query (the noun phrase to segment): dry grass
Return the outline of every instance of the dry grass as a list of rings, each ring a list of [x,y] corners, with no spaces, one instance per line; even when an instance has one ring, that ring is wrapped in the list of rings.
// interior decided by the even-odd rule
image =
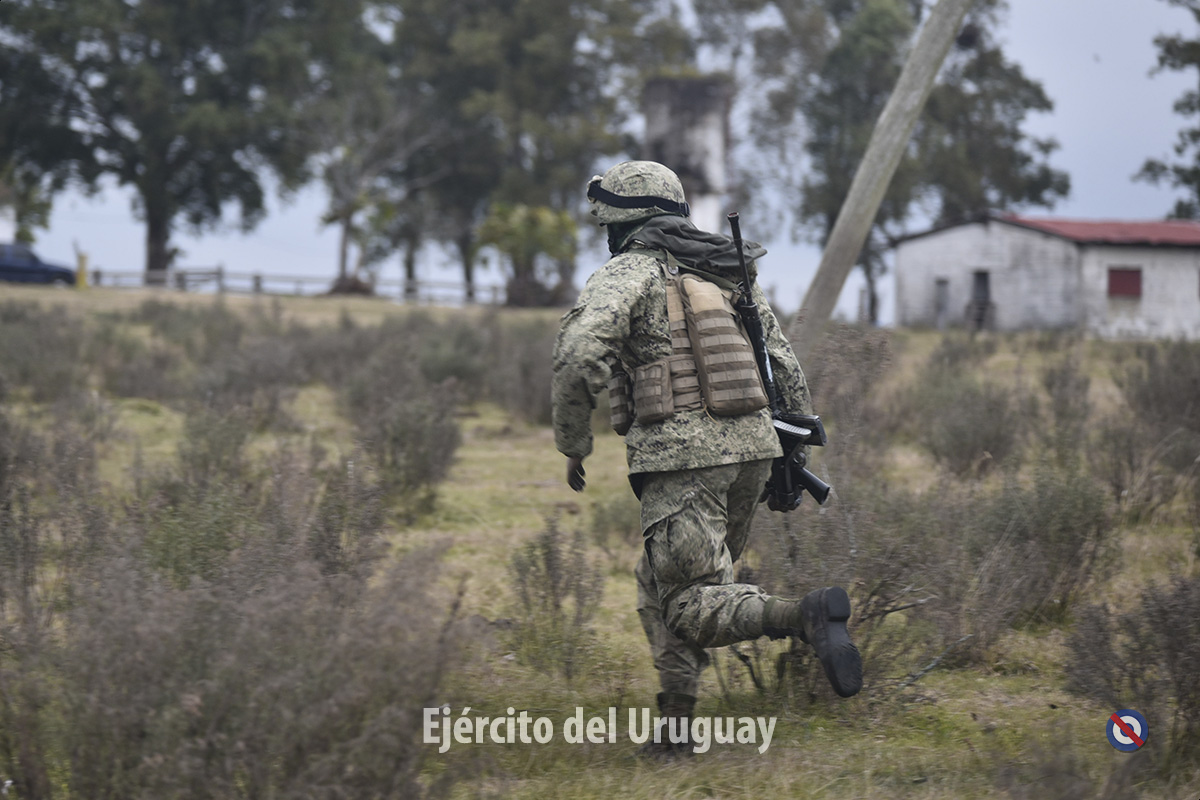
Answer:
[[[422,782],[449,774],[461,780],[453,796],[535,798],[665,798],[710,797],[881,798],[1101,797],[1123,786],[1122,796],[1192,800],[1200,794],[1200,770],[1177,764],[1170,774],[1128,773],[1129,758],[1112,750],[1104,739],[1103,720],[1114,710],[1066,692],[1068,618],[1001,631],[995,643],[967,666],[938,666],[904,690],[868,694],[847,702],[816,701],[800,692],[765,699],[745,681],[736,691],[724,692],[710,669],[701,683],[699,714],[779,716],[772,747],[762,756],[752,746],[726,746],[678,764],[650,764],[632,757],[633,745],[567,745],[559,737],[546,746],[457,745],[444,757],[425,747]],[[641,552],[636,538],[606,536],[604,584],[582,670],[570,681],[519,663],[508,635],[514,608],[510,557],[554,516],[563,531],[590,530],[597,508],[618,507],[629,494],[622,440],[610,433],[598,433],[585,495],[573,494],[563,480],[564,459],[554,452],[552,432],[492,403],[467,402],[455,413],[462,440],[433,506],[407,521],[393,509],[380,526],[393,558],[420,552],[433,541],[449,541],[437,587],[422,599],[428,609],[446,609],[460,587],[470,665],[446,674],[434,701],[472,707],[472,715],[504,714],[508,706],[563,719],[579,705],[596,714],[609,706],[652,706],[657,683],[635,609],[633,566]],[[175,461],[186,414],[171,404],[131,398],[112,400],[117,419],[113,433],[95,444],[100,484],[117,493],[131,490],[139,469],[153,472]],[[264,465],[281,448],[301,449],[326,468],[353,452],[359,433],[335,387],[313,380],[285,398],[282,410],[292,425],[253,431],[244,450],[250,463]],[[1093,413],[1111,412],[1123,400],[1111,377],[1111,366],[1126,355],[1123,349],[1092,342],[1036,342],[1018,337],[995,337],[983,361],[970,367],[1050,402],[1041,385],[1042,369],[1059,361],[1062,346],[1079,355]],[[1137,596],[1148,582],[1198,570],[1192,530],[1174,516],[1119,528],[1120,555],[1111,576],[1085,586],[1084,601]],[[854,474],[852,464],[838,465],[847,482],[838,491],[869,491],[874,480],[918,496],[936,488],[947,476],[917,440],[901,432],[871,455],[879,471]],[[891,366],[877,380],[865,420],[891,422],[906,391],[942,343],[937,333],[898,332],[891,337]],[[102,290],[83,293],[0,289],[0,299],[16,297],[67,306],[74,314],[131,313],[149,296],[204,306],[212,298]],[[292,300],[280,302],[278,316],[307,325],[339,325],[346,315],[363,328],[402,310],[380,300]],[[45,430],[52,420],[47,408],[18,398],[11,413]],[[227,298],[228,308],[245,316],[277,314],[269,305],[255,310],[253,299]],[[485,316],[436,310],[434,321],[485,325]],[[838,433],[852,431],[843,423],[824,458],[837,465]],[[1028,486],[1037,446],[1016,481]],[[520,319],[545,324],[554,314],[527,312]],[[983,489],[998,492],[1005,476],[985,478]],[[132,334],[148,340],[149,328],[134,325]],[[929,654],[900,670],[926,667]],[[879,441],[863,435],[855,441],[876,448]],[[837,424],[831,409],[817,409]]]

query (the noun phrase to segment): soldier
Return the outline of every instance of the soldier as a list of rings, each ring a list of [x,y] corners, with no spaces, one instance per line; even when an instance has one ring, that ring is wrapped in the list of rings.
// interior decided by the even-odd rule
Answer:
[[[585,487],[583,460],[592,450],[591,418],[595,396],[608,386],[617,430],[625,435],[631,485],[639,499],[645,549],[637,568],[639,616],[649,641],[662,690],[656,698],[662,715],[689,724],[701,672],[709,662],[705,650],[763,636],[796,636],[813,646],[835,691],[847,698],[861,689],[861,659],[848,634],[849,600],[842,587],[819,588],[797,602],[770,596],[758,586],[734,582],[733,564],[744,550],[752,517],[769,477],[772,460],[783,455],[762,390],[742,328],[727,304],[738,277],[738,255],[730,237],[701,231],[690,223],[682,186],[674,172],[656,162],[632,161],[618,164],[587,184],[592,213],[607,230],[611,259],[588,280],[574,307],[564,316],[553,354],[553,405],[556,446],[567,458],[567,482],[577,492]],[[800,366],[757,284],[753,296],[761,310],[781,409],[811,414],[811,401]],[[652,755],[691,753],[687,743],[662,742],[648,748]],[[758,259],[767,252],[759,244],[746,242],[748,259]],[[710,324],[733,334],[697,339]],[[636,419],[619,418],[631,403]]]

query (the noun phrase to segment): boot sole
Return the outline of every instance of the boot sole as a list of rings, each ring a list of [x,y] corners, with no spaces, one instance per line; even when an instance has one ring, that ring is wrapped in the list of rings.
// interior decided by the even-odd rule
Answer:
[[[862,688],[862,664],[860,652],[850,639],[846,624],[851,615],[850,601],[845,590],[840,587],[830,587],[823,592],[821,599],[821,615],[825,622],[825,652],[818,653],[818,657],[835,692],[840,696],[846,698],[856,695]]]

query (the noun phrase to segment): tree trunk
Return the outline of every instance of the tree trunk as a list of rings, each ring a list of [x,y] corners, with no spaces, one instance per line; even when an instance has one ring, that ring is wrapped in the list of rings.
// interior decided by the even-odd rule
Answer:
[[[346,284],[348,277],[348,262],[350,237],[352,226],[352,218],[348,215],[340,219],[340,235],[339,248],[338,277],[337,282],[340,286]]]
[[[939,0],[922,27],[894,89],[876,125],[822,256],[821,263],[789,333],[801,362],[805,361],[824,331],[849,273],[857,261],[889,184],[898,166],[941,67],[973,0]]]
[[[513,276],[506,285],[507,305],[517,307],[533,307],[546,305],[549,299],[547,290],[537,279],[534,264],[530,262],[519,262],[514,259],[513,266]]]
[[[869,325],[873,327],[878,325],[878,298],[877,285],[878,277],[876,274],[874,265],[869,261],[863,263],[863,271],[866,279],[867,297],[867,321]]]
[[[407,238],[403,262],[405,280],[403,294],[405,301],[414,301],[417,297],[417,287],[416,254],[419,247],[419,239],[416,235],[412,235]]]
[[[169,246],[171,221],[170,216],[163,204],[149,202],[145,202],[147,234],[146,239],[146,261],[145,284],[152,286],[163,286],[166,282],[166,272],[170,265],[171,258]]]
[[[476,299],[476,290],[474,278],[475,259],[474,236],[469,232],[465,232],[458,237],[456,242],[459,252],[463,270],[463,277],[465,285],[465,299],[467,303],[474,303]]]
[[[572,257],[557,260],[556,264],[558,280],[557,284],[552,290],[550,300],[553,305],[569,305],[574,302],[578,294],[572,282],[576,271],[576,261],[573,255]]]

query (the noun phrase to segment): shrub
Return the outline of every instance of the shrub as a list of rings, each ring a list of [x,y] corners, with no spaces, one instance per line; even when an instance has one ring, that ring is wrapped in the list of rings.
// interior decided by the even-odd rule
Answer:
[[[956,475],[981,475],[1000,463],[1018,467],[1023,442],[1021,433],[1028,427],[1020,420],[1025,401],[1020,389],[976,377],[983,362],[995,349],[995,340],[952,335],[944,337],[900,403],[907,411],[900,420],[940,463]]]
[[[878,469],[881,455],[885,450],[886,434],[895,426],[887,402],[879,393],[880,382],[892,366],[890,333],[881,329],[846,325],[833,325],[825,335],[819,349],[820,356],[806,367],[806,377],[813,399],[814,409],[831,429],[831,443],[819,453],[822,464],[827,464],[841,482],[856,475],[866,476]]]
[[[1104,606],[1090,606],[1083,611],[1069,640],[1070,656],[1067,667],[1069,689],[1114,709],[1133,707],[1145,713],[1150,727],[1165,745],[1155,748],[1164,772],[1179,762],[1194,761],[1200,752],[1200,685],[1195,678],[1200,672],[1200,578],[1175,577],[1168,585],[1148,587],[1142,594],[1138,607],[1117,615]]]
[[[310,328],[294,324],[287,332],[288,339],[293,343],[305,373],[333,388],[340,389],[345,386],[356,372],[360,371],[378,347],[387,341],[379,326],[367,327],[360,326],[347,314],[343,313],[336,328]]]
[[[460,441],[460,434],[455,417],[456,396],[450,384],[431,386],[411,362],[404,360],[403,343],[393,343],[388,347],[380,350],[350,379],[343,393],[344,402],[362,437],[364,449],[373,459],[386,492],[396,498],[416,499],[418,508],[432,500],[434,487],[446,477]]]
[[[339,464],[326,478],[325,489],[315,515],[308,524],[307,543],[310,556],[325,574],[348,573],[366,563],[377,547],[377,532],[383,523],[380,490],[366,479],[364,469],[352,458]],[[279,512],[287,512],[287,505],[280,504]]]
[[[1118,376],[1118,385],[1131,406],[1162,420],[1164,424],[1181,426],[1200,431],[1200,409],[1193,400],[1200,395],[1200,347],[1197,343],[1181,341],[1140,343],[1135,350],[1136,359]]]
[[[995,353],[997,348],[996,341],[993,337],[980,336],[973,333],[954,332],[944,335],[938,346],[931,355],[928,363],[929,369],[951,372],[978,366]]]
[[[487,395],[507,410],[524,419],[540,424],[551,424],[552,353],[558,325],[539,319],[498,318],[501,322],[494,331],[488,359],[489,367],[485,383]]]
[[[966,604],[971,573],[963,544],[963,533],[979,490],[947,483],[923,495],[860,483],[840,485],[835,499],[818,511],[810,505],[790,514],[758,514],[748,563],[753,564],[753,579],[772,593],[796,598],[822,586],[841,585],[850,592],[855,613],[850,626],[864,657],[864,692],[870,694],[893,685],[906,673],[951,648],[968,632],[980,634],[991,621],[976,619]],[[773,673],[778,681],[765,688],[786,692],[798,683],[808,695],[834,698],[806,647],[796,645],[775,665],[759,665],[755,668],[765,684]]]
[[[273,335],[247,337],[238,349],[222,353],[199,372],[188,394],[215,410],[226,413],[235,409],[242,413],[248,413],[258,429],[271,427],[287,429],[294,426],[287,414],[286,407],[295,394],[297,388],[310,380],[295,346],[287,339]]]
[[[1172,435],[1157,439],[1159,429],[1153,421],[1122,411],[1103,417],[1095,427],[1089,452],[1089,460],[1093,473],[1106,485],[1128,521],[1135,522],[1150,519],[1171,504],[1179,489],[1179,478],[1164,462],[1174,444]]]
[[[916,391],[915,407],[919,409],[921,424],[919,438],[936,460],[943,464],[955,475],[982,474],[995,465],[1014,461],[1020,454],[1021,434],[1024,429],[1018,410],[1018,398],[1015,390],[998,384],[980,382],[969,375],[937,371],[927,375]]]
[[[25,388],[34,402],[48,402],[82,391],[86,386],[87,376],[86,361],[84,357],[86,337],[83,321],[59,306],[43,310],[39,305],[8,301],[0,305],[0,338],[4,351],[4,379],[9,393],[18,388]]]
[[[219,294],[211,304],[176,304],[155,299],[147,299],[131,315],[132,321],[149,326],[152,331],[167,342],[180,347],[191,360],[200,364],[207,364],[224,354],[236,351],[248,329],[246,320],[227,306]]]
[[[1087,442],[1087,431],[1091,408],[1088,396],[1091,380],[1081,372],[1078,359],[1070,354],[1055,363],[1045,368],[1042,374],[1042,384],[1049,396],[1052,424],[1051,447],[1060,466],[1068,466],[1076,464]]]
[[[839,486],[834,500],[819,511],[811,507],[790,515],[761,514],[756,520],[750,560],[754,567],[753,579],[773,593],[797,597],[822,586],[841,585],[850,591],[855,612],[852,625],[864,655],[866,692],[892,685],[933,658],[981,659],[1009,626],[1029,621],[1062,619],[1077,600],[1082,588],[1111,564],[1114,530],[1103,491],[1087,475],[1040,465],[1030,487],[1012,481],[997,490],[946,480],[922,494],[854,480]],[[797,648],[775,672],[792,665],[794,676],[814,692],[821,685],[804,648]],[[760,675],[770,675],[772,669],[757,668]]]
[[[173,400],[184,395],[183,385],[186,381],[188,364],[182,351],[158,339],[150,341],[136,335],[127,319],[116,314],[98,318],[92,330],[88,348],[87,358],[99,374],[99,382],[105,391],[119,397],[137,397],[159,401]]]
[[[497,330],[497,320],[494,313],[481,321],[471,318],[453,317],[440,326],[426,325],[431,330],[415,332],[412,339],[420,344],[416,357],[421,373],[429,381],[436,384],[453,378],[467,392],[475,394],[482,390],[483,378],[489,368],[488,343]]]
[[[456,662],[455,608],[438,586],[439,548],[415,550],[396,562],[383,563],[377,495],[365,472],[345,465],[323,472],[319,453],[282,450],[263,471],[244,459],[244,426],[197,412],[187,423],[178,466],[160,475],[139,477],[140,491],[122,509],[95,481],[89,440],[71,437],[69,427],[42,438],[0,416],[0,771],[20,797],[50,797],[53,785],[69,785],[72,796],[97,797],[427,796],[453,779],[450,773],[431,785],[420,777],[429,750],[420,743],[422,708],[439,703],[442,683]]]
[[[990,559],[993,553],[1003,558],[1019,574],[1020,614],[1031,619],[1062,619],[1088,581],[1111,566],[1115,541],[1115,530],[1102,489],[1086,474],[1074,469],[1055,469],[1044,463],[1036,467],[1031,487],[1012,480],[982,509],[968,546],[973,559]]]
[[[136,558],[108,557],[95,566],[66,625],[67,643],[61,655],[63,752],[70,752],[69,773],[72,791],[87,797],[426,796],[419,774],[429,748],[420,746],[421,708],[432,705],[454,655],[448,615],[430,610],[442,607],[435,597],[436,552],[409,553],[371,583],[324,576],[289,539],[252,556],[264,565],[245,564],[213,581],[176,587],[139,568]]]
[[[107,538],[112,526],[96,497],[98,490],[90,442],[69,428],[55,430],[50,437],[40,436],[0,412],[0,774],[13,781],[18,797],[49,797],[58,749],[54,737],[61,727],[53,712],[61,690],[54,670],[63,612],[73,604],[80,574]]]
[[[1173,341],[1138,345],[1135,352],[1136,358],[1123,372],[1116,375],[1116,380],[1133,416],[1148,423],[1153,442],[1158,442],[1162,452],[1157,459],[1177,472],[1187,471],[1200,455],[1200,404],[1195,399],[1200,396],[1200,343]]]
[[[615,566],[630,570],[644,547],[642,532],[640,504],[632,492],[621,491],[606,501],[594,503],[591,530],[593,543],[600,548]]]
[[[587,556],[584,534],[578,529],[569,537],[561,533],[555,520],[548,520],[545,529],[513,554],[510,564],[510,572],[516,592],[518,620],[513,632],[515,648],[520,659],[542,672],[559,672],[569,681],[582,669],[593,635],[591,621],[597,612],[603,591],[603,576]]]

